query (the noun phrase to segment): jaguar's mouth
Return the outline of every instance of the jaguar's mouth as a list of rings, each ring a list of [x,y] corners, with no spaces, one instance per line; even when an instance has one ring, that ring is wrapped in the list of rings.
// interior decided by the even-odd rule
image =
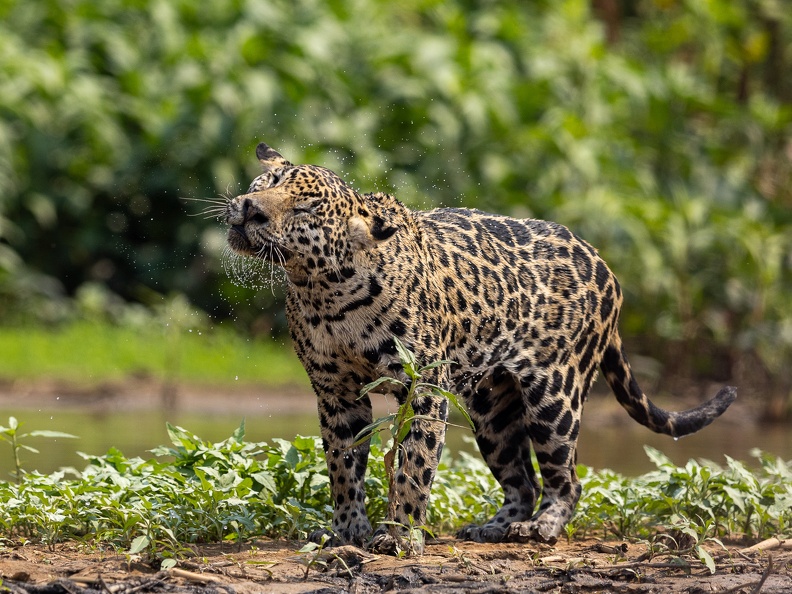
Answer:
[[[228,232],[227,240],[230,247],[238,253],[249,256],[261,259],[271,263],[283,265],[292,257],[291,251],[283,247],[277,242],[270,239],[266,239],[262,241],[252,241],[242,225],[232,225]]]
[[[243,226],[241,225],[232,225],[229,229],[227,237],[227,241],[229,245],[234,251],[248,255],[253,255],[253,247]]]

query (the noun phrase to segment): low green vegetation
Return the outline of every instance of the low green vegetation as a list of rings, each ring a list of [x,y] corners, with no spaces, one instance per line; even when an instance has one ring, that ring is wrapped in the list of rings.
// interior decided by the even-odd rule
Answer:
[[[320,438],[310,437],[254,443],[244,441],[244,423],[228,439],[210,444],[182,428],[167,425],[172,444],[152,449],[152,459],[128,458],[115,448],[100,456],[82,454],[87,466],[82,470],[67,469],[49,475],[25,473],[19,482],[0,482],[0,538],[6,541],[52,544],[69,539],[112,546],[128,552],[146,552],[165,558],[176,558],[194,543],[240,541],[259,536],[301,540],[314,528],[330,524],[331,504],[326,467]],[[710,462],[691,461],[681,468],[670,463],[659,451],[646,449],[657,470],[634,479],[606,471],[579,468],[584,495],[568,531],[569,538],[591,536],[654,540],[657,533],[686,534],[696,543],[727,536],[757,538],[788,533],[792,519],[792,463],[756,451],[757,469],[728,458],[725,468]],[[502,495],[482,459],[462,452],[453,459],[446,453],[438,470],[428,516],[428,525],[435,534],[448,533],[469,522],[481,522],[493,514]],[[387,482],[382,450],[375,437],[367,481],[368,509],[373,524],[383,520],[387,506]]]

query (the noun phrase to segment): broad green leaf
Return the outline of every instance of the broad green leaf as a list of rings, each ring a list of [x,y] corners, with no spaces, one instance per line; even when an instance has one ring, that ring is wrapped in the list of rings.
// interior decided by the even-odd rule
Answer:
[[[161,570],[163,571],[176,567],[177,563],[177,560],[172,558],[166,558],[161,562],[160,569]]]
[[[456,395],[449,391],[433,385],[432,392],[437,395],[446,398],[463,416],[470,427],[475,431],[475,425],[467,410],[459,400]]]
[[[148,535],[141,535],[134,539],[131,544],[128,554],[135,554],[139,553],[144,550],[148,547],[151,541]]]
[[[293,441],[294,447],[301,451],[312,451],[315,445],[315,441],[313,437],[309,437],[297,436]]]
[[[184,429],[166,422],[166,429],[171,441],[175,445],[184,447],[186,450],[191,451],[195,449],[195,444],[191,435]]]
[[[395,345],[403,368],[410,379],[416,380],[421,376],[417,369],[417,364],[414,353],[407,348],[398,338],[394,338]]]
[[[390,383],[404,387],[404,383],[394,378],[385,376],[378,379],[368,384],[361,389],[359,398],[363,397],[384,383]]]
[[[716,566],[714,561],[710,554],[701,546],[697,546],[696,549],[699,559],[706,565],[712,575],[716,570]]]
[[[377,419],[360,430],[354,438],[352,447],[356,446],[370,438],[373,433],[380,430],[386,426],[392,425],[398,415],[395,413],[391,413],[383,417]]]
[[[207,477],[208,474],[211,478],[216,478],[217,473],[214,469],[210,469],[198,467],[193,468],[196,477],[200,480],[201,488],[205,491],[210,492],[214,490],[213,484]]]
[[[238,428],[233,432],[232,437],[234,440],[240,443],[244,441],[245,433],[246,433],[245,428],[245,421],[243,418]]]
[[[418,370],[421,374],[425,371],[436,368],[443,365],[456,365],[457,363],[451,360],[440,360],[429,364],[422,367]]]
[[[205,466],[195,468],[196,472],[200,471],[203,475],[211,478],[215,481],[219,481],[221,475],[218,469],[210,467]]]
[[[232,489],[242,480],[235,471],[230,471],[220,476],[217,482],[217,488],[223,491],[228,491]]]
[[[291,446],[287,451],[284,459],[288,463],[291,468],[296,468],[300,460],[299,451],[295,447]]]
[[[658,468],[671,467],[675,467],[672,461],[660,451],[647,445],[644,445],[644,449],[646,453],[649,458]]]
[[[149,450],[147,450],[155,456],[161,457],[173,455],[175,452],[173,449],[167,446],[158,446]]]
[[[746,493],[730,485],[725,485],[722,487],[724,492],[731,500],[734,505],[739,509],[741,513],[746,513]]]

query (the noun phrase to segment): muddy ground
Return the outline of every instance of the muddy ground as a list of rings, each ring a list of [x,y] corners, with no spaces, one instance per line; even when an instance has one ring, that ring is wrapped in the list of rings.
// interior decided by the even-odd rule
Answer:
[[[344,592],[363,594],[384,592],[493,593],[535,592],[572,594],[602,592],[631,593],[792,593],[792,550],[781,548],[765,551],[750,551],[738,546],[708,548],[716,564],[715,574],[693,557],[661,555],[651,557],[643,544],[590,540],[546,546],[510,544],[477,544],[442,538],[428,544],[423,557],[403,559],[373,555],[351,547],[325,550],[322,554],[298,553],[301,543],[281,541],[257,541],[242,545],[218,545],[197,547],[183,556],[174,569],[159,571],[159,561],[135,557],[78,543],[59,544],[53,548],[7,544],[0,550],[0,591],[15,593],[96,593],[129,594],[136,592],[267,593],[294,594]]]

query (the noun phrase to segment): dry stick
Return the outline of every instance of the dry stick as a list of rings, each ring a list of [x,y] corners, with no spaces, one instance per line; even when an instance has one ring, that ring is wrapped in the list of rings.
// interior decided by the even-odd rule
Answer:
[[[772,570],[773,565],[772,556],[768,556],[768,566],[763,574],[761,579],[756,588],[752,592],[751,594],[759,594],[760,591],[763,585],[769,576]]]
[[[610,571],[620,569],[640,569],[644,568],[659,569],[689,569],[685,566],[677,563],[651,563],[635,562],[633,563],[626,563],[614,565],[608,565],[599,567],[585,568],[575,568],[579,571],[590,571],[595,572]]]
[[[743,552],[752,552],[779,549],[777,548],[786,549],[792,549],[792,539],[781,539],[777,537],[771,537],[752,546],[742,549]]]
[[[749,565],[753,567],[761,567],[761,565],[756,563],[754,559],[744,553],[743,551],[739,550],[735,550],[735,553],[741,557],[743,559],[748,562]]]
[[[156,579],[151,579],[141,583],[140,585],[130,588],[124,589],[124,594],[133,594],[145,588],[150,588],[154,585],[162,583],[162,580]]]
[[[209,582],[216,583],[224,581],[216,576],[197,573],[177,568],[171,568],[173,569],[166,570],[165,573],[176,577],[181,577],[194,582],[207,583]]]

